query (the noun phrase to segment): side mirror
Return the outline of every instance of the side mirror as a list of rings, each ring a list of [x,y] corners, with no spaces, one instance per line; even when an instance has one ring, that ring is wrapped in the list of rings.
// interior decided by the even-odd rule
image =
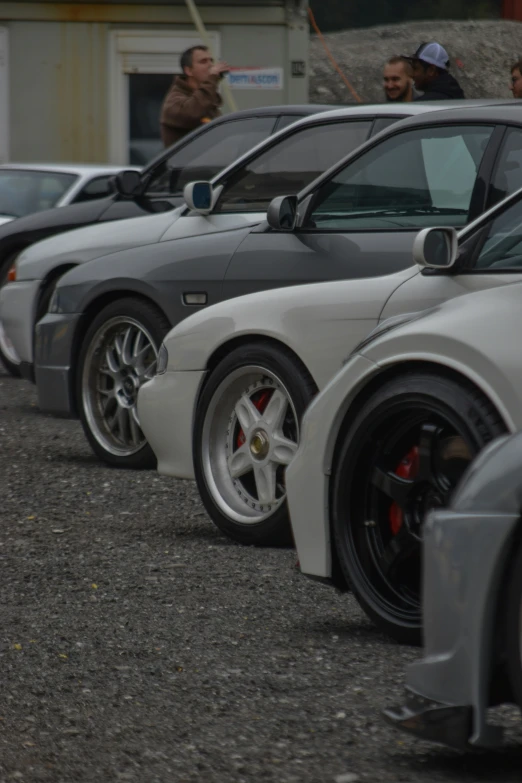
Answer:
[[[298,203],[297,196],[283,196],[274,198],[268,207],[267,216],[267,221],[270,227],[279,231],[294,231],[297,220],[297,213]]]
[[[215,199],[212,185],[208,182],[199,181],[188,183],[183,190],[183,196],[186,204],[190,209],[203,215],[208,215],[213,208]]]
[[[114,183],[119,194],[127,198],[131,198],[140,194],[142,189],[142,182],[140,173],[134,170],[123,170],[116,175],[114,179]]]
[[[458,255],[458,236],[456,230],[452,228],[437,228],[422,229],[416,237],[413,246],[413,256],[414,260],[421,268],[448,269],[455,265]]]

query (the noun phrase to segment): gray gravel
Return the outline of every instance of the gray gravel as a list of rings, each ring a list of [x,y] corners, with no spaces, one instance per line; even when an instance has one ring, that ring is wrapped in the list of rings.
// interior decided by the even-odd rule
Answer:
[[[403,669],[418,653],[399,647],[376,632],[352,599],[302,578],[295,570],[293,551],[245,548],[225,540],[207,519],[192,484],[164,479],[152,472],[136,473],[108,469],[93,458],[77,423],[52,419],[39,413],[33,386],[7,377],[0,368],[0,556],[2,580],[0,663],[0,781],[180,783],[186,781],[368,782],[427,781],[520,781],[521,732],[519,718],[509,709],[501,715],[509,726],[509,747],[501,752],[467,756],[429,746],[394,732],[378,717],[381,706],[400,697]]]

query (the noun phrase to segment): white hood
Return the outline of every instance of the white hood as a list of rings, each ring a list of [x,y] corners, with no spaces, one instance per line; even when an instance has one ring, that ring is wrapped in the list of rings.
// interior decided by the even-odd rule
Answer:
[[[78,264],[131,247],[137,247],[157,242],[165,232],[179,217],[184,208],[178,208],[162,213],[115,221],[104,222],[62,233],[36,243],[21,253],[17,260],[17,280],[40,280],[60,264]]]

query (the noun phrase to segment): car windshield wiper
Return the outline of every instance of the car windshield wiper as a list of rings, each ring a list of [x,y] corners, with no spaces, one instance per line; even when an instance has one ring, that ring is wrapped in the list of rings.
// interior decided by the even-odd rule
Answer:
[[[365,217],[370,218],[381,217],[394,218],[428,214],[439,215],[467,215],[469,210],[433,207],[407,207],[409,208],[391,209],[383,209],[371,211],[362,210],[357,212],[345,212],[317,214],[316,221],[357,218]]]

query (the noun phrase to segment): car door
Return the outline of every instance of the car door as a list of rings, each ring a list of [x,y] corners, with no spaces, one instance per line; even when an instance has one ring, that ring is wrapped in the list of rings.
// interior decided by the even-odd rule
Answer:
[[[333,174],[298,206],[302,216],[295,231],[274,231],[265,224],[249,234],[235,253],[227,270],[225,284],[229,296],[236,296],[266,288],[307,282],[377,276],[395,272],[412,264],[412,243],[420,228],[439,225],[463,226],[484,209],[485,189],[498,143],[494,125],[470,125],[448,124],[406,129],[378,141]]]
[[[148,175],[145,193],[141,197],[131,200],[115,200],[104,214],[103,220],[111,220],[170,210],[183,204],[183,189],[186,183],[198,179],[209,180],[243,154],[272,134],[277,118],[273,116],[258,116],[209,124],[208,128],[189,139],[182,147],[176,146],[171,155],[164,158]]]
[[[258,225],[264,221],[269,203],[280,192],[296,194],[328,168],[366,140],[372,125],[372,117],[349,121],[345,118],[330,122],[319,122],[300,126],[293,131],[290,127],[286,136],[274,140],[274,144],[258,152],[219,182],[223,190],[212,212],[208,215],[201,215],[188,211],[171,226],[162,237],[162,242],[188,235],[194,236]]]
[[[422,310],[435,306],[453,297],[485,289],[522,281],[522,195],[479,228],[459,244],[459,257],[456,267],[446,273],[426,269],[405,283],[393,293],[381,313],[380,320],[404,313]]]

